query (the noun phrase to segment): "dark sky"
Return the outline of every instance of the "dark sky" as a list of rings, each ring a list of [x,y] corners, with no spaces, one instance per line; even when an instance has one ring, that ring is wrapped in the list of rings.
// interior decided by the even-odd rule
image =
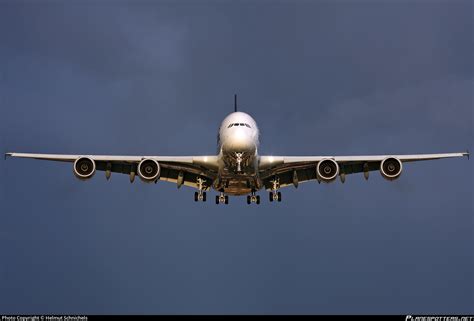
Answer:
[[[129,1],[4,1],[0,2],[0,151],[94,154],[183,155],[214,154],[219,123],[232,109],[234,91],[238,93],[241,109],[256,118],[262,133],[261,154],[294,155],[458,152],[473,148],[473,1],[200,1],[192,2]],[[375,171],[367,183],[359,173],[348,177],[346,183],[319,184],[312,182],[283,190],[283,203],[269,203],[263,191],[261,206],[248,206],[243,198],[231,198],[228,206],[194,202],[192,189],[163,182],[157,184],[129,183],[127,176],[115,174],[108,183],[102,172],[86,183],[73,178],[72,165],[32,160],[10,159],[0,162],[0,313],[449,313],[474,313],[474,282],[473,161],[458,159],[407,164],[399,181],[387,182]]]

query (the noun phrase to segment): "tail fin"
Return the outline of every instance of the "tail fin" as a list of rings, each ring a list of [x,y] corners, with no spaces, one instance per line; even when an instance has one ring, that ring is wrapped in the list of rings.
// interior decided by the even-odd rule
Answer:
[[[237,112],[237,94],[234,94],[234,112]]]

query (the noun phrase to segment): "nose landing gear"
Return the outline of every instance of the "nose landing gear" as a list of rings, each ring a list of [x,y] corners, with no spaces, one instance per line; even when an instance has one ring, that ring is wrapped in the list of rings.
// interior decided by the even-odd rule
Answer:
[[[243,160],[243,153],[239,152],[241,153],[235,153],[237,168],[237,172],[241,172],[241,164]]]

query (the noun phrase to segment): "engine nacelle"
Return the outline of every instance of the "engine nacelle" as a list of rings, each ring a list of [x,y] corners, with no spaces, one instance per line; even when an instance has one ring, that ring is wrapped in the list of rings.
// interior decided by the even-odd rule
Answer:
[[[336,179],[336,178],[339,173],[339,166],[335,160],[331,159],[322,159],[318,164],[316,170],[317,179],[326,182],[330,182]]]
[[[380,167],[380,171],[383,177],[388,180],[393,180],[397,179],[401,175],[402,169],[402,163],[398,158],[392,157],[388,157],[382,161]]]
[[[94,160],[88,157],[81,157],[75,160],[73,167],[73,171],[76,177],[82,180],[86,180],[91,178],[95,173],[96,169],[96,165]]]
[[[138,174],[141,179],[145,182],[151,182],[155,181],[159,178],[160,172],[160,166],[158,162],[156,160],[152,159],[144,159],[139,163],[138,168]]]

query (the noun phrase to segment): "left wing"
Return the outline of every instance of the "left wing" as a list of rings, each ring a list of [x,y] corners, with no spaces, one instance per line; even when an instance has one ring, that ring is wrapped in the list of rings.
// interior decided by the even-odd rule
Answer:
[[[108,179],[112,172],[126,174],[130,176],[132,182],[138,173],[138,165],[144,160],[152,160],[158,162],[160,170],[159,176],[159,180],[167,181],[175,183],[179,186],[184,185],[197,188],[198,177],[205,180],[205,189],[209,189],[217,175],[218,164],[217,163],[217,156],[119,156],[97,155],[71,155],[49,154],[15,153],[6,153],[5,156],[24,158],[28,158],[44,160],[74,163],[79,159],[85,158],[93,160],[96,170],[105,172]]]
[[[400,175],[402,168],[402,163],[429,160],[469,156],[469,152],[461,153],[427,154],[401,155],[383,155],[361,156],[260,156],[260,178],[262,179],[266,189],[272,189],[275,178],[278,178],[280,188],[290,185],[297,187],[299,183],[311,180],[326,181],[330,181],[339,176],[343,183],[345,180],[345,175],[350,174],[364,172],[366,179],[370,171],[381,170],[382,163],[387,160],[387,166],[392,162],[395,171],[399,171],[398,176],[397,173],[383,175],[388,179],[395,179]],[[327,165],[335,164],[329,161],[333,160],[337,165],[333,165],[333,170],[338,170],[328,174],[329,180],[325,180],[322,175],[318,175],[317,166],[328,160]],[[386,174],[390,168],[386,167]],[[399,168],[396,166],[399,162]]]

